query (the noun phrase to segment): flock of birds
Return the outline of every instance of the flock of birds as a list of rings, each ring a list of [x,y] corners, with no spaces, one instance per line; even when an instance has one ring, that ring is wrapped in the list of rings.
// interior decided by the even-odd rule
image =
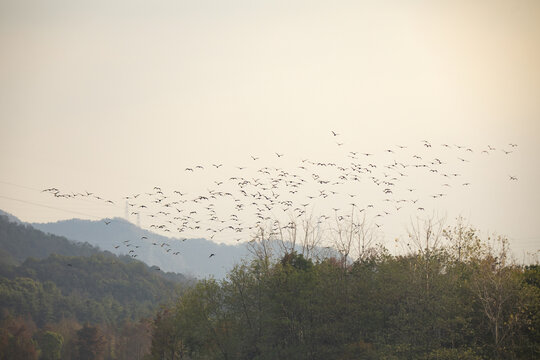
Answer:
[[[227,167],[220,163],[192,165],[184,168],[186,176],[202,176],[211,183],[205,190],[194,193],[184,189],[166,190],[157,185],[149,191],[124,196],[129,215],[141,216],[155,232],[180,237],[181,242],[193,238],[236,241],[253,241],[262,229],[271,229],[265,233],[270,237],[283,236],[284,232],[297,230],[303,219],[320,228],[331,228],[343,223],[358,227],[367,222],[377,231],[384,232],[385,219],[405,212],[414,217],[458,189],[472,186],[466,175],[467,167],[480,157],[509,156],[517,149],[518,145],[511,143],[501,149],[489,145],[479,150],[460,145],[434,144],[425,140],[411,146],[395,145],[376,153],[345,150],[339,134],[331,130],[331,136],[343,156],[339,162],[301,159],[296,167],[262,166],[261,156],[250,155],[249,165]],[[42,190],[55,197],[69,199],[86,198],[112,205],[120,203],[89,192],[67,193],[53,187]],[[180,255],[180,251],[174,251],[168,242],[159,242],[144,236],[140,239],[174,256]],[[127,254],[137,258],[140,246],[128,239],[115,245],[115,249],[126,248]],[[276,152],[272,157],[274,162],[284,161],[285,154]],[[508,181],[519,181],[516,176],[508,174]],[[108,226],[113,220],[104,219]],[[211,253],[209,259],[217,254]]]

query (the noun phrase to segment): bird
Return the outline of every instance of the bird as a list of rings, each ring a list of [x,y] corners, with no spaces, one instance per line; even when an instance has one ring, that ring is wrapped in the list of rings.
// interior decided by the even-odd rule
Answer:
[[[107,226],[108,225],[112,222],[109,220],[104,220],[104,222]]]
[[[443,144],[444,152],[438,144],[433,146],[439,147],[440,154],[425,140],[414,146],[403,144],[393,144],[383,147],[376,153],[353,151],[343,145],[342,161],[302,158],[300,163],[290,169],[273,167],[237,167],[244,176],[207,179],[210,184],[202,193],[188,195],[175,190],[170,198],[166,190],[156,187],[151,191],[125,197],[129,211],[145,209],[144,213],[131,213],[153,219],[156,223],[149,227],[166,232],[176,231],[185,236],[190,230],[209,239],[228,232],[239,234],[229,239],[238,242],[247,235],[248,231],[264,227],[266,221],[284,221],[280,217],[287,214],[294,218],[307,215],[307,209],[325,211],[326,201],[339,201],[350,199],[354,215],[361,213],[383,219],[410,210],[424,210],[422,200],[426,197],[436,199],[453,194],[449,191],[470,184],[462,182],[450,182],[453,177],[460,176],[464,178],[468,175],[465,170],[453,175],[449,164],[472,163],[477,160],[474,154],[489,154],[492,159],[515,152],[517,145],[512,143],[495,148],[490,146],[476,147]],[[434,192],[418,199],[407,198],[401,195],[420,192],[420,185],[401,181],[429,175],[436,184],[448,190],[448,194]],[[372,204],[360,204],[361,189],[348,191],[346,187],[364,183],[378,186],[378,199],[371,200]],[[109,201],[90,192],[62,192],[56,188],[49,188],[42,191],[57,198],[73,199],[83,196],[89,196],[87,200],[105,202]],[[220,163],[212,163],[204,166],[194,164],[184,170],[194,172],[194,176],[200,173],[198,169],[228,167]],[[280,229],[290,229],[301,224],[290,224],[283,228],[286,222],[265,233],[276,237]],[[352,215],[341,214],[341,210],[334,208],[337,221],[352,221]],[[265,157],[246,154],[253,160],[250,164],[259,164]],[[222,213],[221,201],[229,201],[230,212]],[[342,146],[340,134],[332,130],[333,141]],[[249,212],[254,215],[252,222],[240,216]],[[315,215],[321,225],[331,218],[319,217],[320,213]],[[162,245],[162,249],[173,255],[180,254]],[[138,248],[135,244],[126,243],[127,250]],[[507,175],[510,181],[517,181],[517,176]],[[377,156],[385,154],[384,159],[380,163]],[[273,152],[280,159],[285,153]],[[384,228],[387,224],[379,222],[378,227]],[[379,204],[384,200],[386,211]],[[413,148],[421,150],[415,156]],[[177,213],[162,210],[171,210],[173,206]],[[442,183],[440,176],[444,176],[446,183]],[[106,225],[110,224],[111,219],[105,219]],[[364,156],[368,157],[368,161],[363,162]],[[150,242],[157,247],[160,243]],[[213,252],[208,258],[216,256]],[[121,243],[113,248],[122,247]]]

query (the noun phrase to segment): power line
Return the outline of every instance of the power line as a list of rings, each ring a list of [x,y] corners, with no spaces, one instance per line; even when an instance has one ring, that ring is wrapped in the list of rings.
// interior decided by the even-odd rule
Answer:
[[[0,184],[1,183],[17,187],[26,189],[35,191],[42,192],[42,190],[37,189],[30,187],[17,184],[0,180]]]
[[[101,218],[97,216],[79,212],[71,210],[64,209],[51,206],[33,202],[25,200],[0,195],[0,198],[8,199],[9,200],[16,201],[32,205],[56,210],[65,212],[70,213],[86,216],[98,219],[102,219]]]
[[[41,194],[45,192],[45,190],[35,188],[9,182],[1,180],[0,179],[0,183],[9,185],[24,189],[31,190],[37,192]],[[90,202],[91,202],[91,200],[83,197],[78,199],[79,201]],[[66,211],[68,210],[63,210]]]

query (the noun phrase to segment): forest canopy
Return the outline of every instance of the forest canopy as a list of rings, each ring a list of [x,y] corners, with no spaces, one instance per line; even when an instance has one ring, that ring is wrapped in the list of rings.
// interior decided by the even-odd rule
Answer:
[[[178,299],[175,305],[161,311],[155,319],[152,343],[152,359],[489,359],[531,359],[540,357],[539,331],[540,327],[540,268],[536,265],[518,265],[511,261],[506,239],[499,238],[482,241],[474,228],[460,225],[440,232],[440,238],[403,255],[392,255],[383,247],[368,249],[352,262],[342,251],[341,256],[317,258],[292,250],[270,258],[259,248],[259,257],[237,266],[221,281],[209,279],[200,282]],[[428,230],[412,241],[423,245],[434,234]]]

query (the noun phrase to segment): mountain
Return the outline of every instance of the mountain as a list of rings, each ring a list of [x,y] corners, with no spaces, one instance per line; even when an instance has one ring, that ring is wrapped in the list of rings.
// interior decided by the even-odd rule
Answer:
[[[9,221],[8,216],[0,216],[0,323],[6,319],[6,315],[17,316],[30,316],[39,326],[60,321],[66,318],[73,318],[79,322],[112,323],[152,317],[159,306],[175,299],[185,289],[193,284],[195,280],[180,274],[165,273],[127,256],[117,256],[109,252],[104,252],[87,243],[75,243],[57,235],[47,234],[28,225]]]
[[[7,217],[10,222],[21,223],[22,223],[22,221],[13,215],[4,211],[0,209],[0,216],[3,216]]]
[[[20,266],[29,261],[29,259],[38,260],[44,260],[53,256],[80,257],[104,256],[126,264],[141,262],[128,256],[118,256],[108,251],[103,251],[98,247],[92,245],[87,242],[77,242],[69,240],[65,237],[52,234],[46,234],[28,224],[17,222],[12,222],[6,215],[0,215],[0,271],[5,270],[7,268]],[[195,279],[180,273],[159,271],[156,267],[152,267],[151,271],[172,282],[181,283],[191,282]]]
[[[68,256],[90,256],[100,253],[99,249],[87,243],[75,243],[61,236],[44,234],[43,232],[35,229],[31,226],[23,223],[10,221],[10,217],[4,215],[0,215],[0,258],[3,263],[7,263],[13,265],[19,264],[31,257],[38,259],[43,259],[52,254]]]
[[[131,255],[151,266],[156,266],[164,271],[188,274],[199,278],[208,277],[223,278],[227,272],[237,262],[249,254],[245,244],[235,246],[215,243],[205,239],[192,239],[182,240],[162,236],[140,228],[133,224],[121,218],[113,218],[108,224],[104,221],[95,221],[75,219],[60,221],[52,223],[36,223],[30,224],[35,228],[48,233],[66,237],[72,240],[87,243],[118,255]],[[216,255],[210,258],[211,253]]]

